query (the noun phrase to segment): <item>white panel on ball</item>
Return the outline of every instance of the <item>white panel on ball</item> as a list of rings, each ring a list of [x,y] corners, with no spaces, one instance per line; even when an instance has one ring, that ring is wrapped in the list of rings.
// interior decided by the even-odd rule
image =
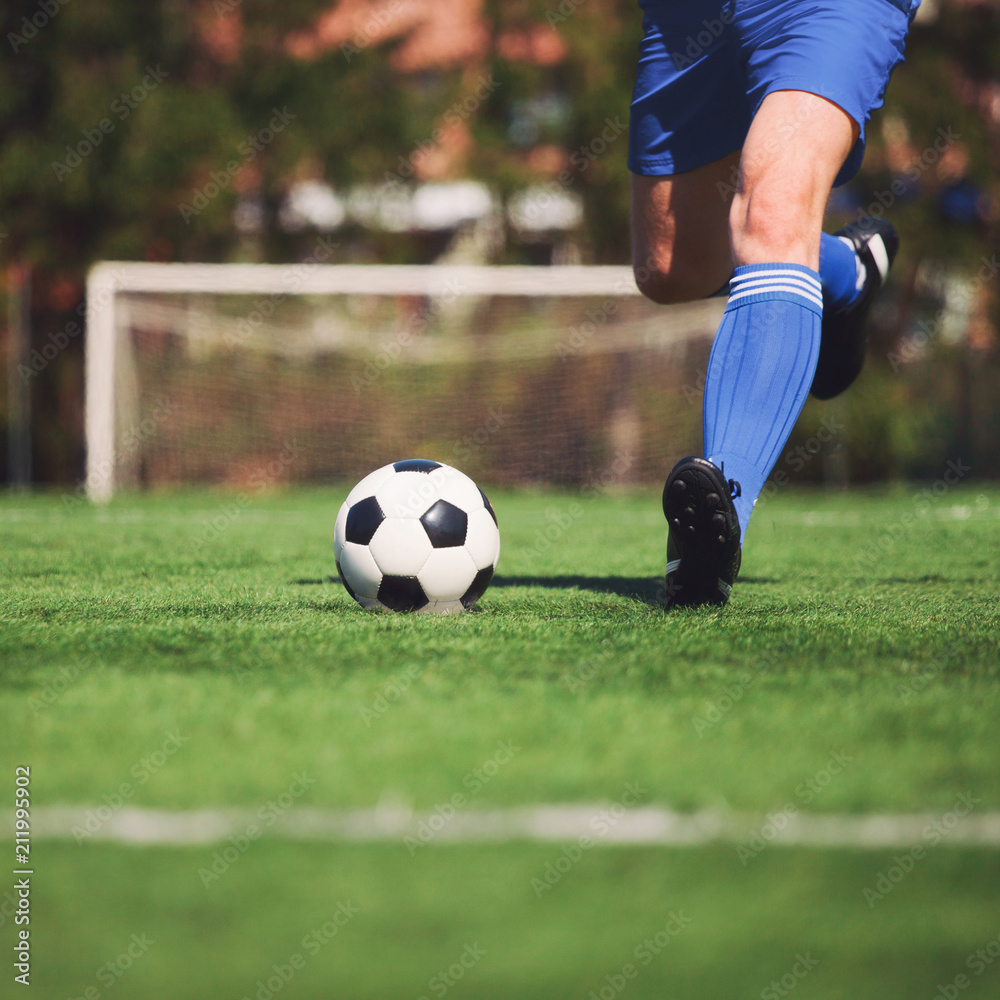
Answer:
[[[438,486],[427,473],[406,471],[393,474],[392,478],[381,484],[375,495],[386,517],[405,518],[419,518],[434,503],[439,499]]]
[[[351,587],[359,597],[376,598],[383,574],[367,546],[345,541],[340,563],[342,571]]]
[[[419,581],[430,602],[458,600],[465,594],[475,577],[477,570],[470,555],[463,546],[434,549],[417,576]]]
[[[375,495],[379,487],[385,482],[396,475],[394,468],[391,464],[374,471],[361,480],[351,491],[348,496],[346,502],[349,506],[369,496]]]
[[[500,538],[498,529],[489,510],[484,507],[478,510],[473,510],[469,515],[466,543],[465,547],[469,552],[477,570],[484,569],[489,566],[495,566],[499,555]]]
[[[420,520],[389,516],[377,529],[368,546],[370,552],[383,574],[398,576],[416,576],[432,551],[432,545]]]
[[[346,518],[350,505],[346,500],[341,507],[336,520],[333,543],[334,547],[335,561],[340,561],[345,542]]]
[[[443,483],[440,489],[440,497],[470,513],[470,514],[483,506],[482,496],[479,489],[473,480],[457,470],[449,469],[451,473]]]

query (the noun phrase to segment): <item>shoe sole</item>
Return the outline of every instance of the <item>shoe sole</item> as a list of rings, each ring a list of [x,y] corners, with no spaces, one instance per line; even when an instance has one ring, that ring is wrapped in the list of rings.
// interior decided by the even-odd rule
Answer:
[[[687,459],[678,464],[667,479],[663,495],[663,510],[681,558],[667,564],[667,606],[711,604],[725,605],[733,586],[721,578],[727,559],[733,558],[728,551],[734,537],[738,546],[739,532],[738,518],[729,495],[729,487],[720,470],[704,459]]]

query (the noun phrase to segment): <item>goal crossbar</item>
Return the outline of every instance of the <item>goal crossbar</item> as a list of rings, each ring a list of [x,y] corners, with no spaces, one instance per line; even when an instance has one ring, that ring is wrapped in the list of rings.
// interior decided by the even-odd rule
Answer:
[[[156,293],[234,295],[275,297],[314,295],[515,296],[633,297],[639,295],[631,268],[624,266],[496,266],[434,265],[221,264],[125,262],[103,261],[92,266],[87,279],[86,395],[87,493],[91,500],[104,503],[114,494],[116,474],[115,431],[115,398],[118,319],[116,312],[119,294]]]

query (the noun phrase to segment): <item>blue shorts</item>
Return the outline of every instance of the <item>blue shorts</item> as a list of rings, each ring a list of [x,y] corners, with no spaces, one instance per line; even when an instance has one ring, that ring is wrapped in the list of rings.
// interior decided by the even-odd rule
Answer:
[[[629,168],[634,173],[657,176],[690,171],[742,148],[753,116],[766,95],[777,90],[799,90],[816,94],[838,105],[857,123],[861,134],[834,182],[842,185],[858,171],[864,154],[865,125],[882,100],[892,70],[903,59],[906,33],[920,0],[833,0],[827,3],[796,0],[638,0],[646,15],[630,123]]]

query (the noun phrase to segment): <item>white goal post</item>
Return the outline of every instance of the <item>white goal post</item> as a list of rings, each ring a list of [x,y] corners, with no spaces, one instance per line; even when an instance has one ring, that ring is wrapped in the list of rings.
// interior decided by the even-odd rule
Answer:
[[[87,278],[86,381],[86,491],[92,501],[106,502],[116,490],[121,456],[116,451],[116,414],[124,391],[121,376],[124,332],[119,306],[123,295],[269,296],[276,301],[292,296],[480,296],[600,298],[622,300],[640,296],[630,266],[338,265],[320,264],[172,264],[106,261],[92,266]],[[700,303],[687,307],[670,322],[665,314],[664,326],[682,336],[715,328],[717,303]]]

